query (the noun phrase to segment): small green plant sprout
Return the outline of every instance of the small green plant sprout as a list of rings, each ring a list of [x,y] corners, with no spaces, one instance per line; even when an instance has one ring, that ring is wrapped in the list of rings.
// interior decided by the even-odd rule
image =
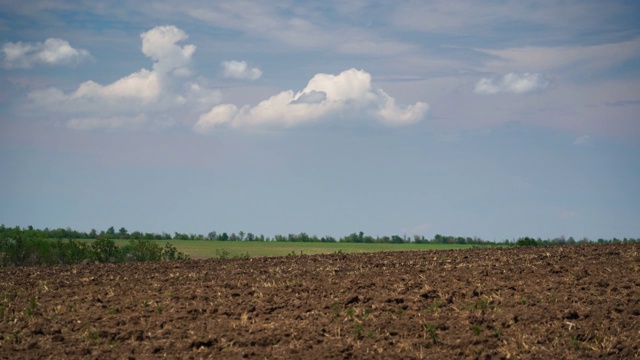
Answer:
[[[362,338],[363,324],[359,322],[356,322],[354,326],[354,334],[356,339],[360,339]]]
[[[571,336],[570,341],[571,344],[576,350],[581,348],[581,344],[579,340],[578,340],[576,336]]]
[[[472,326],[471,329],[475,336],[479,336],[482,331],[482,329],[480,325],[476,324]]]
[[[33,316],[35,311],[37,307],[37,298],[34,296],[33,296],[29,298],[29,303],[25,309],[24,311],[24,315],[29,316]]]
[[[441,311],[441,308],[442,302],[440,298],[436,298],[430,305],[429,304],[428,311],[435,314]]]
[[[161,315],[163,312],[163,307],[159,305],[158,304],[155,308],[155,312],[159,315]]]
[[[332,308],[334,314],[334,318],[338,318],[340,315],[340,304],[338,301],[334,301],[331,307],[331,310]]]
[[[375,339],[376,337],[376,333],[373,331],[371,331],[367,333],[367,337],[371,339]]]
[[[347,316],[349,320],[353,320],[354,318],[355,313],[355,309],[353,308],[349,308],[346,313]]]
[[[433,324],[422,324],[422,326],[425,331],[425,337],[428,337],[435,344],[437,341],[438,336],[436,326]]]
[[[143,302],[142,300],[142,306],[145,307],[149,307],[150,304],[148,300],[144,300]]]
[[[527,298],[523,296],[520,300],[519,302],[521,303],[519,304],[526,305],[528,301],[527,302]]]
[[[220,259],[228,259],[230,254],[227,250],[223,249],[217,249],[215,250],[216,256]]]
[[[14,343],[19,344],[21,343],[21,333],[16,331],[12,333],[12,339]]]

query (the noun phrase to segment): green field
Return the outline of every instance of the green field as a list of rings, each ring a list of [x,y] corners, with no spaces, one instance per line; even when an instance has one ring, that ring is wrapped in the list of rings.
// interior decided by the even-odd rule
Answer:
[[[339,252],[346,253],[355,253],[389,251],[433,250],[440,249],[462,249],[471,248],[478,245],[450,244],[401,244],[379,243],[331,243],[309,242],[252,242],[228,241],[183,240],[172,240],[168,241],[156,241],[161,246],[168,242],[175,246],[178,250],[188,255],[193,259],[219,258],[223,253],[228,258],[234,257],[247,256],[251,257],[272,256],[301,255],[324,254]],[[120,246],[127,244],[129,240],[115,240],[116,244]]]

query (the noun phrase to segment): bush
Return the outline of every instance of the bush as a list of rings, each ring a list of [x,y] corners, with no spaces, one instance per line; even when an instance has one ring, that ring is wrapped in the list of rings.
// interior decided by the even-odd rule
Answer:
[[[47,244],[45,240],[34,238],[24,238],[18,235],[14,238],[4,238],[0,240],[0,252],[2,253],[1,260],[3,266],[10,265],[22,266],[37,265],[44,263],[51,263],[52,261],[51,247]]]
[[[124,259],[124,255],[122,251],[118,248],[114,241],[109,239],[104,238],[100,238],[91,243],[90,249],[91,247],[91,258],[96,261],[101,262],[120,262]]]
[[[141,261],[179,261],[188,260],[190,256],[178,251],[171,243],[166,243],[163,247],[150,239],[131,239],[128,244],[122,247],[118,247],[114,240],[102,237],[90,242],[79,241],[71,239],[65,241],[60,239],[52,240],[31,232],[21,230],[17,228],[9,231],[5,228],[5,232],[0,232],[0,266],[26,266],[64,264],[76,264],[86,261],[109,262],[122,262],[126,260]]]
[[[165,243],[165,245],[163,249],[162,250],[162,260],[169,261],[182,261],[189,260],[189,256],[185,254],[182,252],[177,251],[177,249],[173,245],[169,243]]]
[[[517,240],[516,243],[517,246],[536,246],[538,245],[535,239],[529,237],[525,237]]]
[[[88,244],[84,242],[80,242],[70,239],[66,242],[59,239],[53,243],[52,247],[53,247],[56,259],[56,263],[69,264],[77,264],[83,261],[83,260],[93,258],[92,254],[92,250]]]
[[[131,256],[133,260],[142,262],[149,261],[158,261],[162,260],[162,248],[158,245],[154,243],[150,240],[140,239],[130,240],[128,245],[127,245],[122,249],[125,254]]]

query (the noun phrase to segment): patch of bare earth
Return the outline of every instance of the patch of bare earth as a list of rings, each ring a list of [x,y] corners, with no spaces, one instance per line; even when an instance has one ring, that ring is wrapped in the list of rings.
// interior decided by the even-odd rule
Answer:
[[[565,247],[486,249],[279,257],[230,260],[205,260],[176,263],[133,263],[0,269],[0,359],[64,358],[320,358],[493,358],[527,358],[562,359],[607,358],[626,359],[640,356],[640,243]]]

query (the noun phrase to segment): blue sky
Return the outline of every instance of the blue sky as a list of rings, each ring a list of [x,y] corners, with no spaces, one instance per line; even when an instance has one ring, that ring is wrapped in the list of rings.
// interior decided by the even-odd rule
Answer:
[[[149,232],[250,232],[267,235],[297,233],[340,236],[359,231],[378,236],[397,234],[476,236],[490,240],[532,237],[640,237],[640,4],[634,1],[407,1],[218,1],[209,3],[196,1],[50,1],[0,2],[0,222],[8,226],[69,227],[85,231],[113,226]]]

